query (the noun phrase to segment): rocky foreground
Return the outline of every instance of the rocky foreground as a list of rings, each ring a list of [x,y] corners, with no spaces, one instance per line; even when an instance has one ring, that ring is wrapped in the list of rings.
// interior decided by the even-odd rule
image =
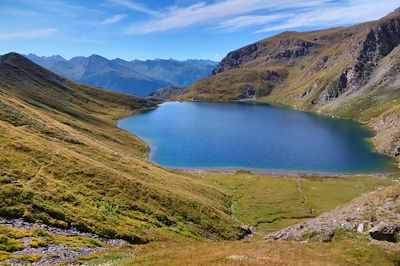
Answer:
[[[336,236],[341,233],[356,233],[371,240],[375,240],[386,241],[395,243],[400,241],[400,185],[397,185],[389,187],[383,188],[363,196],[357,199],[345,206],[330,212],[323,214],[316,218],[310,219],[277,232],[266,235],[265,239],[270,240],[316,240],[325,242],[330,241]]]
[[[78,264],[78,258],[87,255],[114,247],[119,247],[128,244],[125,240],[119,239],[109,239],[101,237],[95,234],[80,232],[74,228],[66,229],[62,229],[42,224],[32,223],[26,222],[21,219],[6,219],[0,217],[0,235],[1,233],[0,245],[6,245],[9,251],[13,251],[7,262],[13,265],[25,265],[29,264],[38,265],[53,265],[61,263],[68,263],[68,265]]]

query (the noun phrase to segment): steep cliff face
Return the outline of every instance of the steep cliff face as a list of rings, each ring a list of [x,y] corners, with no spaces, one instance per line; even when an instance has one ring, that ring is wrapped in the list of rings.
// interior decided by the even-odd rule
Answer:
[[[379,131],[375,140],[377,148],[381,151],[395,156],[399,148],[397,136],[393,121],[399,119],[396,115],[400,110],[396,101],[400,98],[398,72],[400,35],[400,10],[398,9],[382,19],[349,27],[307,32],[285,32],[273,37],[258,42],[229,53],[213,72],[211,77],[201,80],[190,87],[176,99],[191,100],[212,100],[223,101],[247,99],[287,104],[299,110],[307,110],[357,119],[366,122]],[[380,116],[390,111],[392,119],[384,119]],[[389,127],[391,134],[383,134]]]
[[[295,76],[296,81],[307,80],[301,92],[291,96],[299,99],[309,95],[311,90],[318,88],[319,92],[306,103],[310,105],[323,104],[337,98],[344,93],[351,90],[356,90],[368,83],[370,76],[376,68],[380,60],[388,55],[396,47],[400,44],[400,11],[397,10],[380,20],[351,27],[301,33],[295,32],[286,32],[250,45],[229,53],[213,72],[211,79],[218,79],[217,76],[223,74],[228,75],[229,71],[236,69],[264,69],[283,68],[293,72],[303,72],[301,73],[292,73],[286,77]],[[297,90],[299,85],[292,86],[290,79],[281,86]],[[195,91],[197,83],[192,87]],[[308,109],[305,105],[303,109]]]
[[[349,90],[355,90],[367,84],[371,75],[377,67],[380,60],[392,52],[394,48],[400,44],[400,13],[397,11],[384,18],[376,23],[363,25],[357,28],[366,33],[362,35],[360,47],[357,52],[356,63],[343,70],[338,79],[332,83],[324,92],[321,96],[320,100],[324,101],[328,101],[336,98],[343,93]]]
[[[268,40],[252,44],[238,50],[229,53],[221,62],[213,72],[214,75],[236,68],[247,67],[256,67],[260,65],[277,63],[308,56],[315,53],[319,45],[317,42],[313,42],[294,37],[294,38],[285,39],[285,37],[291,33],[284,33],[271,40]]]

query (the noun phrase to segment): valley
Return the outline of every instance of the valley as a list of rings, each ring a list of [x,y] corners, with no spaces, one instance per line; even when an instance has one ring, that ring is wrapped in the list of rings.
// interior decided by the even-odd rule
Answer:
[[[145,100],[89,87],[66,80],[15,54],[1,56],[1,105],[1,198],[0,214],[10,221],[2,226],[3,247],[0,260],[17,262],[47,260],[46,256],[53,256],[56,262],[78,260],[87,264],[103,262],[116,263],[120,265],[170,263],[175,259],[184,261],[183,257],[198,249],[208,253],[208,248],[218,248],[226,251],[209,257],[210,264],[222,260],[222,264],[238,260],[245,264],[252,253],[268,252],[272,258],[256,257],[255,264],[284,259],[278,255],[281,250],[291,246],[291,256],[296,256],[296,252],[307,252],[310,248],[299,242],[265,243],[262,239],[266,233],[273,232],[331,210],[375,189],[395,185],[399,177],[395,174],[347,176],[260,176],[244,171],[228,173],[215,172],[177,171],[163,168],[146,161],[149,149],[144,142],[115,126],[116,120],[140,109],[153,108],[160,102],[154,99]],[[320,258],[322,262],[359,261],[357,252],[371,254],[363,262],[372,264],[378,260],[384,262],[396,261],[395,247],[379,245],[379,252],[368,244],[367,236],[363,235],[358,241],[347,237],[335,244],[310,242],[311,248],[330,249],[332,244],[340,253],[344,244],[348,241],[365,249],[333,260],[325,256]],[[17,254],[25,251],[23,237],[33,239],[45,248],[75,244],[75,250],[82,250],[80,258],[59,256],[56,251],[43,254],[32,243],[28,253]],[[104,238],[118,239],[127,243],[123,247],[113,246],[92,240],[71,235],[66,238],[52,228],[68,229],[72,228]],[[22,219],[30,223],[46,224],[52,232],[37,236],[36,229],[14,229],[17,223],[12,219]],[[254,235],[249,241],[230,242],[250,234]],[[240,251],[242,246],[250,245],[244,255]],[[230,240],[210,245],[210,241]],[[160,245],[168,247],[163,254]],[[190,249],[175,249],[183,245]],[[94,243],[92,248],[87,248],[89,242]],[[270,253],[272,244],[276,249]],[[199,264],[208,263],[200,260]]]
[[[78,83],[69,79],[90,82],[53,72],[15,52],[0,56],[0,265],[400,265],[400,175],[398,169],[387,167],[391,159],[398,163],[400,158],[400,100],[399,81],[400,9],[381,19],[353,26],[308,32],[285,32],[229,53],[210,75],[185,88],[170,86],[154,93],[154,97],[139,97]],[[127,61],[114,65],[104,58],[92,57],[69,60],[81,60],[105,71],[93,71],[96,87],[104,84],[97,74],[104,77],[117,68],[127,75]],[[172,145],[160,161],[155,159],[154,142],[166,135],[155,135],[153,130],[170,136],[165,143]],[[71,70],[64,58],[34,58],[44,65],[54,60]],[[140,65],[143,71],[150,71],[157,62],[131,62]],[[280,161],[284,165],[268,168],[280,154],[287,154]],[[180,148],[201,149],[203,157]],[[172,75],[162,71],[148,81]],[[264,143],[269,131],[281,138],[270,138],[268,143]],[[248,156],[250,164],[242,165],[240,155]],[[259,164],[250,157],[255,154],[257,158],[269,158]],[[312,165],[298,166],[303,158]],[[195,157],[195,163],[178,164]],[[131,119],[132,129],[122,123]],[[225,150],[220,156],[212,150]],[[211,165],[217,159],[226,163]],[[267,105],[280,104],[292,109]],[[254,111],[241,112],[244,107]],[[263,144],[278,144],[275,148]],[[299,150],[290,150],[298,144]],[[272,171],[254,171],[259,168]],[[226,147],[217,146],[226,142]]]

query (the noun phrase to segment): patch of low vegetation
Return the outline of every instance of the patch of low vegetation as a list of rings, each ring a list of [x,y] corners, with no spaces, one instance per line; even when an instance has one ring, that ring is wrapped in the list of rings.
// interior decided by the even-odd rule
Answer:
[[[276,231],[305,219],[314,217],[349,202],[364,193],[372,191],[379,187],[390,185],[394,183],[391,177],[362,175],[356,176],[337,176],[331,177],[327,176],[305,175],[297,177],[283,176],[279,177],[254,175],[244,172],[238,172],[234,174],[210,173],[205,175],[205,180],[225,190],[232,198],[232,210],[235,217],[240,223],[257,227],[257,232],[261,233],[266,233]]]
[[[132,263],[135,256],[134,252],[137,248],[139,250],[142,248],[132,247],[127,247],[109,250],[109,251],[101,253],[94,253],[86,256],[82,256],[79,261],[83,265],[87,266],[108,265],[108,264],[115,265],[119,265],[127,263]]]
[[[34,238],[31,238],[29,246],[33,248],[44,247],[48,245],[48,243],[43,238],[33,237]]]
[[[0,225],[0,234],[5,235],[11,238],[18,239],[25,237],[31,236],[32,234],[33,233],[25,229],[12,227],[8,226]]]
[[[2,251],[11,252],[23,249],[24,246],[22,242],[18,240],[11,238],[5,235],[0,235],[0,250]]]
[[[91,248],[104,246],[104,243],[101,242],[92,238],[79,236],[71,237],[58,235],[53,238],[53,242],[56,243],[60,243],[74,247],[78,248],[83,246]]]

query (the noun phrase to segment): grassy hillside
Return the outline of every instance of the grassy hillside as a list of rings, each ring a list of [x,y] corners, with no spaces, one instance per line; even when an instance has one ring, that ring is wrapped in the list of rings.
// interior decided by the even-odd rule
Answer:
[[[379,20],[345,28],[338,28],[308,32],[286,32],[239,49],[228,54],[214,71],[214,75],[199,81],[190,87],[181,95],[173,98],[177,100],[218,101],[250,100],[284,104],[297,109],[344,117],[366,122],[372,127],[376,129],[378,134],[374,139],[377,148],[380,152],[394,156],[400,155],[400,133],[399,129],[400,113],[399,105],[400,97],[399,71],[400,49],[400,9]]]
[[[34,221],[64,228],[74,226],[81,230],[93,232],[103,236],[123,238],[133,243],[143,243],[150,240],[166,238],[175,235],[194,237],[206,236],[210,238],[237,238],[241,232],[238,228],[238,224],[230,218],[229,199],[225,193],[202,183],[194,178],[160,168],[146,161],[148,147],[144,142],[126,132],[115,127],[115,120],[133,113],[136,109],[156,107],[157,102],[114,93],[77,84],[64,79],[42,68],[17,54],[10,54],[0,57],[0,216],[15,218],[21,217],[28,221]]]

